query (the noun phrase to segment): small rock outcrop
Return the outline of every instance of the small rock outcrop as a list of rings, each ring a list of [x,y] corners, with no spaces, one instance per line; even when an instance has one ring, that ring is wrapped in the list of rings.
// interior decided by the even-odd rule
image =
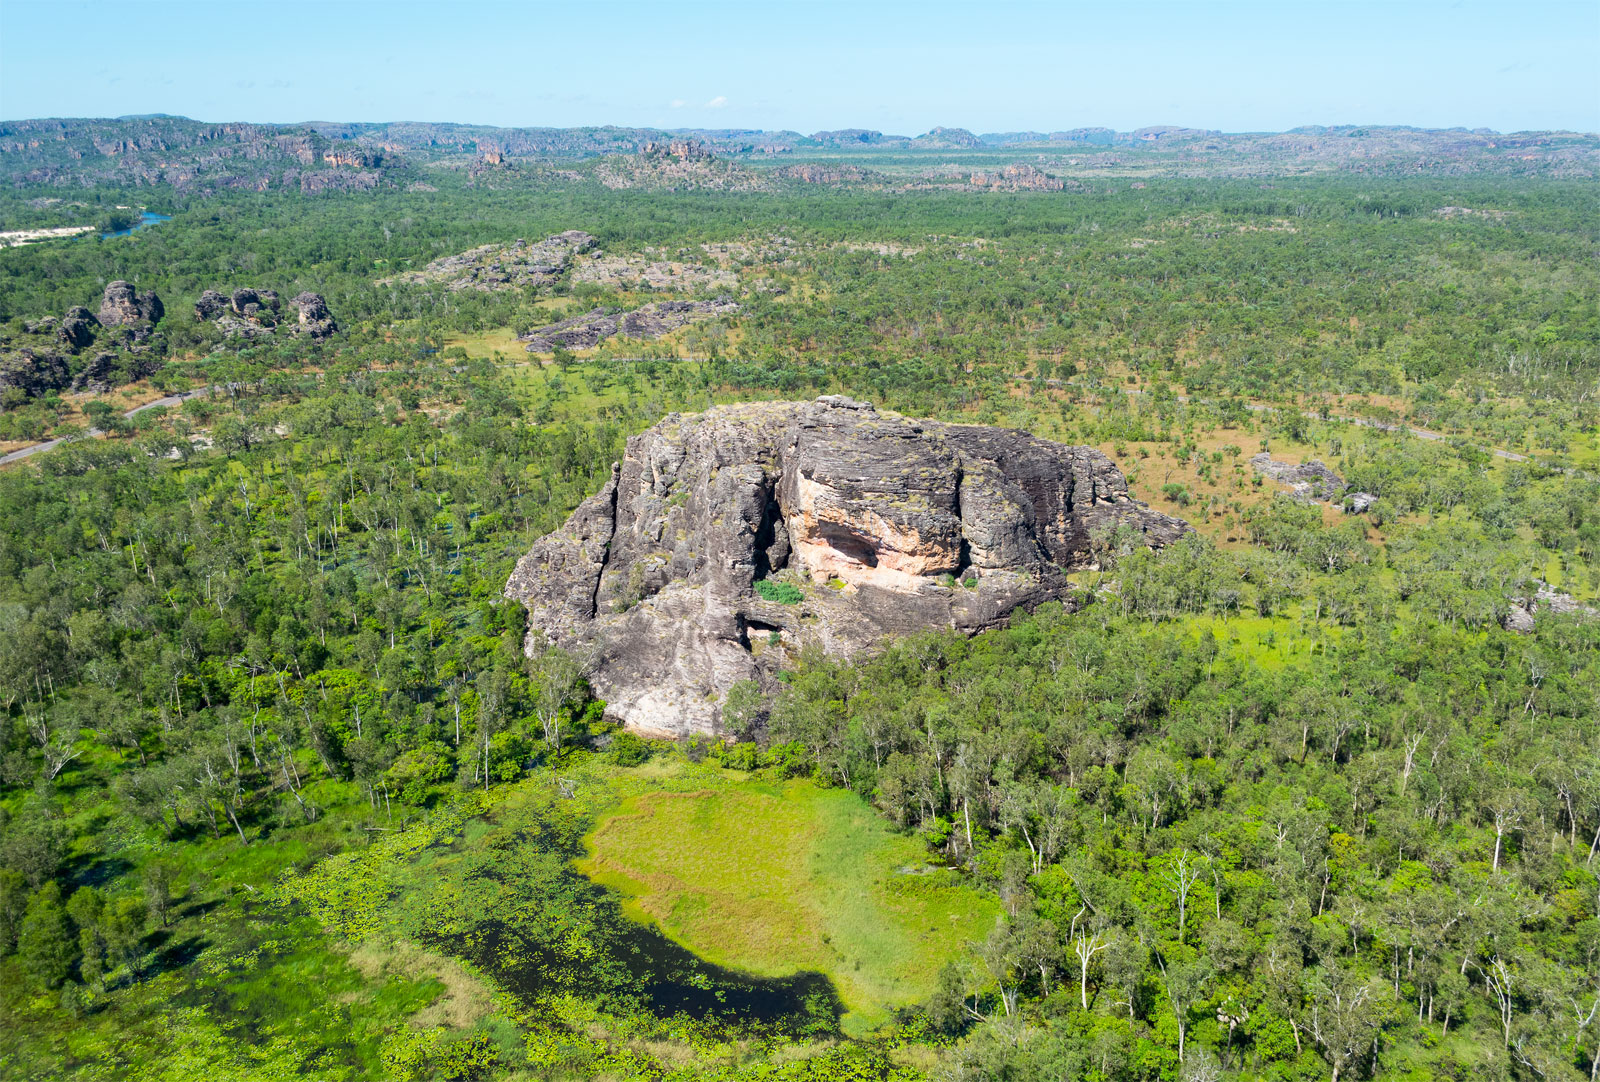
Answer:
[[[639,150],[640,156],[647,159],[669,159],[679,161],[708,161],[713,159],[714,155],[704,143],[693,139],[678,139],[663,142],[649,141],[642,144]]]
[[[98,314],[99,323],[108,327],[134,324],[142,321],[157,323],[164,314],[164,308],[160,300],[152,290],[137,294],[130,282],[119,280],[107,284]]]
[[[1576,615],[1583,618],[1600,618],[1600,610],[1584,604],[1569,594],[1557,590],[1542,580],[1534,580],[1532,594],[1513,603],[1505,616],[1504,626],[1509,630],[1528,635],[1535,630],[1535,614],[1541,611],[1563,615]]]
[[[15,390],[30,398],[54,392],[105,392],[117,385],[138,380],[159,368],[160,360],[155,323],[164,313],[162,304],[153,292],[137,294],[125,280],[110,283],[104,292],[98,316],[85,306],[72,306],[59,319],[48,316],[22,322],[20,340],[0,334],[0,391]]]
[[[233,292],[230,302],[230,308],[234,314],[271,325],[275,322],[281,303],[277,292],[269,289],[240,288]]]
[[[812,643],[837,656],[873,648],[889,637],[942,626],[972,632],[997,625],[1016,609],[1076,596],[1065,573],[1096,564],[1095,536],[1128,525],[1154,547],[1173,543],[1190,527],[1130,498],[1123,474],[1098,450],[1044,441],[1014,430],[911,420],[838,395],[811,402],[746,404],[669,417],[630,441],[608,484],[520,560],[504,592],[529,608],[531,653],[546,639],[593,656],[592,683],[612,714],[636,731],[659,735],[717,732],[721,700],[736,682],[753,679],[771,687],[783,656]]]
[[[277,290],[263,288],[241,287],[228,294],[212,289],[204,290],[194,305],[196,320],[215,323],[226,338],[251,340],[271,337],[281,329],[319,341],[330,336],[339,329],[321,294],[306,291],[297,295],[290,302],[298,316],[293,322],[282,320],[283,303]]]
[[[509,244],[490,244],[433,261],[421,270],[408,272],[383,280],[379,284],[404,283],[418,285],[437,282],[452,290],[494,291],[552,284],[566,274],[576,256],[591,249],[596,243],[595,236],[579,230],[569,230],[535,242],[519,239]]]
[[[325,339],[337,331],[337,326],[324,299],[320,294],[304,291],[294,297],[292,302],[298,311],[298,322],[294,329],[296,333],[303,334],[315,340]]]
[[[93,344],[96,332],[101,326],[100,322],[86,307],[77,306],[70,308],[57,326],[57,337],[70,348],[76,351]]]
[[[217,291],[208,289],[203,292],[195,305],[195,312],[197,320],[214,320],[230,309],[231,305],[230,299]]]
[[[596,308],[585,314],[532,330],[518,339],[527,343],[525,351],[534,353],[551,352],[558,346],[568,349],[587,349],[614,335],[643,340],[655,339],[698,320],[736,314],[740,309],[740,305],[725,297],[704,301],[667,301],[655,302],[627,312],[604,308]]]
[[[72,374],[67,357],[53,351],[24,347],[13,351],[0,353],[0,393],[14,388],[29,397],[36,397],[68,387]]]
[[[1062,191],[1066,182],[1025,163],[1019,163],[1006,166],[992,173],[976,172],[971,175],[969,183],[974,187],[1005,191]]]
[[[1345,481],[1318,459],[1304,464],[1289,463],[1272,459],[1266,451],[1251,457],[1250,464],[1255,471],[1281,484],[1288,486],[1296,497],[1307,501],[1336,502],[1342,497],[1347,487]]]

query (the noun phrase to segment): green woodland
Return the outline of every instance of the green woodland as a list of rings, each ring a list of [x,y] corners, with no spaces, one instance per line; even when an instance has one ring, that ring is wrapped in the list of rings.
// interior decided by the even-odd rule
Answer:
[[[1600,1067],[1600,622],[1600,395],[1600,287],[1591,185],[1535,178],[1108,179],[1068,193],[608,190],[533,180],[492,184],[438,169],[429,191],[221,193],[89,190],[94,206],[136,203],[174,216],[125,238],[54,241],[0,252],[0,321],[12,337],[125,279],[164,298],[148,391],[206,388],[180,405],[119,418],[131,398],[6,392],[0,441],[66,440],[0,475],[0,1075],[31,1078],[1179,1080],[1593,1079]],[[800,656],[773,697],[737,687],[724,737],[652,742],[617,730],[567,654],[523,649],[526,614],[499,594],[516,559],[606,481],[626,439],[675,409],[843,392],[907,414],[1006,425],[1107,450],[1145,501],[1191,520],[1197,533],[1159,554],[1106,535],[1076,611],[1051,603],[974,638],[930,631],[858,660]],[[485,293],[380,282],[445,254],[577,227],[612,251],[711,262],[733,245],[742,312],[659,341],[544,359],[502,350],[513,332],[649,291],[577,282]],[[204,288],[322,292],[342,329],[329,341],[229,341],[188,313]],[[1362,515],[1295,501],[1247,468],[1260,452],[1323,461],[1377,501]],[[1531,633],[1504,627],[1544,584],[1573,598],[1578,612],[1538,608]],[[0,220],[37,219],[21,188],[0,193]]]

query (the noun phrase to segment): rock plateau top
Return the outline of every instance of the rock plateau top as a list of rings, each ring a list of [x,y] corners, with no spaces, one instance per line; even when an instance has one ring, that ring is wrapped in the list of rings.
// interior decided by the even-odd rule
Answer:
[[[770,688],[785,656],[812,644],[839,657],[874,648],[890,637],[938,627],[974,632],[1000,624],[1012,611],[1052,600],[1075,601],[1067,571],[1096,566],[1095,537],[1126,526],[1157,547],[1175,542],[1190,527],[1131,498],[1123,474],[1097,449],[1048,442],[1015,430],[912,420],[839,395],[813,401],[722,406],[700,414],[673,414],[631,439],[609,482],[520,560],[504,592],[530,610],[529,654],[547,640],[592,657],[591,683],[612,714],[634,731],[654,735],[719,732],[721,703],[732,685],[750,679]]]

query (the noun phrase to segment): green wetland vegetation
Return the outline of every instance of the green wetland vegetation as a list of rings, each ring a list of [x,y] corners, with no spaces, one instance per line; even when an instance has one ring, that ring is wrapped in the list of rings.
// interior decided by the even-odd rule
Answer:
[[[23,322],[89,304],[118,277],[164,298],[154,376],[98,394],[7,394],[0,439],[72,438],[0,475],[0,1074],[29,1078],[610,1079],[1587,1079],[1600,1063],[1600,623],[1581,608],[1600,605],[1600,340],[1591,188],[1537,177],[1096,180],[1084,192],[630,191],[434,170],[428,191],[91,194],[174,216],[125,238],[52,241],[0,253],[0,318],[21,341]],[[1008,425],[1106,450],[1144,501],[1193,522],[1197,535],[1157,555],[1107,540],[1078,612],[1050,604],[975,638],[926,632],[854,662],[803,655],[772,699],[743,703],[737,738],[649,741],[618,731],[560,652],[524,657],[525,613],[499,596],[515,559],[605,483],[626,439],[675,409],[844,392],[911,415]],[[581,228],[613,253],[730,269],[742,312],[652,341],[545,358],[520,352],[514,334],[590,307],[701,293],[577,282],[486,294],[380,280],[472,246]],[[322,292],[343,329],[329,341],[227,341],[188,313],[204,288]],[[1294,501],[1247,465],[1258,451],[1326,463],[1377,501],[1362,515]],[[1574,599],[1579,612],[1538,611],[1528,633],[1504,625],[1543,583]],[[114,416],[165,389],[203,388],[179,407]],[[54,225],[10,190],[0,210]]]

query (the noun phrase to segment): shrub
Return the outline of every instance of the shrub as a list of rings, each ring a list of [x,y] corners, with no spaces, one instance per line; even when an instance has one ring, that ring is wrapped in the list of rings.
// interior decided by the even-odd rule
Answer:
[[[634,734],[625,731],[614,734],[611,741],[610,752],[613,760],[618,766],[629,767],[636,766],[646,761],[650,756],[650,746],[646,741]]]
[[[796,604],[803,600],[803,594],[801,590],[792,584],[768,579],[758,581],[755,585],[755,593],[764,600],[786,604]]]

